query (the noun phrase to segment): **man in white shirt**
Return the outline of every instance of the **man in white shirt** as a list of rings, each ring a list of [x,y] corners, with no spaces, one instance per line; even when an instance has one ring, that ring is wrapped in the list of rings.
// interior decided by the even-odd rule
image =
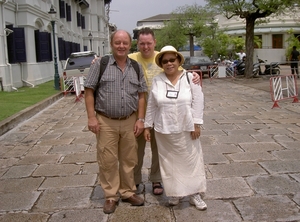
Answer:
[[[244,51],[242,50],[239,52],[235,54],[239,56],[239,60],[242,61],[244,56],[245,58],[246,56],[246,55]]]

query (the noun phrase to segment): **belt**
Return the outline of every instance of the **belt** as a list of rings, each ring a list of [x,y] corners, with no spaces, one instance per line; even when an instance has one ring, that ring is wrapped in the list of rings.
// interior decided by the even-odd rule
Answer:
[[[120,117],[113,118],[115,117],[110,117],[104,113],[99,111],[96,111],[96,113],[107,118],[114,120],[125,120],[131,117],[134,113],[133,111],[130,115],[126,116]]]

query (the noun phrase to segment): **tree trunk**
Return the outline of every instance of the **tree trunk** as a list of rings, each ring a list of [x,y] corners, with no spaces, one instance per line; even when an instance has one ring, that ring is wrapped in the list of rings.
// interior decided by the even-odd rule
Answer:
[[[245,40],[246,48],[246,56],[245,73],[245,77],[247,78],[251,78],[253,75],[253,63],[254,45],[254,27],[256,18],[255,18],[250,15],[249,17],[246,17],[246,42]]]
[[[191,32],[189,35],[190,50],[190,56],[194,56],[194,36]]]

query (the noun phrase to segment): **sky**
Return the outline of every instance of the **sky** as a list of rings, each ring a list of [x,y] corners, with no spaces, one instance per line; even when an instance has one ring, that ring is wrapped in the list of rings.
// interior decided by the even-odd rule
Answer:
[[[113,0],[110,4],[110,22],[116,25],[118,29],[122,29],[128,31],[129,33],[133,33],[132,29],[133,30],[136,26],[137,21],[145,19],[160,14],[169,14],[180,6],[188,5],[192,5],[196,4],[202,6],[206,5],[205,0],[181,0],[183,1],[177,0]]]

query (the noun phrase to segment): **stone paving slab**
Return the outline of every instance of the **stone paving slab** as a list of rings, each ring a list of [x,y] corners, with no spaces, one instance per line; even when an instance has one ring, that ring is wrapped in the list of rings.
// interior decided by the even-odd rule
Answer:
[[[79,173],[81,168],[81,166],[80,165],[70,164],[57,164],[59,165],[51,164],[43,164],[38,167],[33,174],[33,176],[61,176],[74,175]]]
[[[270,154],[267,152],[245,152],[241,153],[227,154],[228,157],[235,162],[255,162],[269,160],[276,160],[277,158],[271,154]]]
[[[269,176],[255,176],[246,178],[247,182],[256,193],[262,195],[282,195],[287,194],[296,193],[300,191],[300,185],[297,181],[293,180],[287,175],[273,175]]]
[[[208,200],[206,201],[208,208],[206,211],[200,211],[194,208],[191,208],[189,203],[188,201],[181,203],[177,206],[173,207],[176,220],[177,221],[184,221],[205,222],[214,221],[231,222],[235,222],[242,221],[241,217],[238,214],[235,209],[233,205],[229,202],[218,200]]]
[[[35,171],[38,166],[37,164],[33,164],[31,165],[17,165],[10,167],[7,171],[3,176],[2,178],[4,179],[15,178],[20,178],[29,177]]]
[[[0,204],[1,208],[0,209],[0,213],[4,211],[24,211],[28,211],[32,209],[35,203],[39,197],[41,193],[42,192],[35,192],[37,191],[29,192],[21,192],[17,190],[13,193],[0,193]]]
[[[235,200],[233,201],[235,205],[241,214],[242,218],[247,221],[266,221],[270,222],[277,221],[300,221],[300,215],[299,211],[296,206],[288,197],[279,195],[273,196],[258,196],[250,197],[242,199]]]
[[[290,160],[300,160],[300,148],[297,150],[290,150],[276,151],[272,152],[273,155],[277,157],[277,158],[285,161]]]
[[[243,197],[252,196],[254,193],[247,183],[246,182],[242,177],[234,177],[230,178],[216,179],[211,179],[207,180],[207,191],[205,195],[204,200],[209,199],[225,199],[238,198]]]
[[[66,164],[71,163],[83,163],[87,162],[91,163],[92,162],[96,162],[97,160],[97,156],[96,152],[89,152],[87,153],[81,153],[67,154],[62,161],[62,163]]]
[[[300,170],[300,161],[298,160],[293,160],[289,161],[270,161],[260,162],[260,166],[261,164],[268,172],[272,174],[279,173],[298,173]]]
[[[53,214],[49,220],[47,221],[50,222],[59,222],[57,221],[64,222],[68,222],[83,221],[94,222],[107,221],[109,216],[106,213],[105,215],[101,209],[80,209],[78,210],[64,210]]]
[[[93,189],[90,187],[77,187],[75,188],[50,189],[46,189],[43,193],[43,194],[36,203],[33,211],[36,212],[52,212],[58,210],[71,209],[88,208],[90,205],[90,197],[92,193]]]
[[[53,188],[75,187],[92,186],[94,186],[97,179],[97,174],[92,174],[94,175],[78,175],[63,177],[56,177],[46,178],[42,185],[39,188],[39,190],[41,190]]]
[[[41,213],[7,213],[9,214],[1,215],[0,216],[0,222],[25,222],[29,221],[36,222],[47,222],[49,217],[50,217],[49,215]]]
[[[42,177],[38,178],[34,178],[28,177],[29,178],[16,179],[12,179],[0,180],[0,193],[14,193],[15,191],[22,192],[36,191],[40,186],[44,180],[44,178]]]
[[[232,163],[230,164],[226,164],[212,165],[208,166],[209,171],[211,172],[214,178],[242,177],[254,175],[263,175],[268,173],[256,163]]]

